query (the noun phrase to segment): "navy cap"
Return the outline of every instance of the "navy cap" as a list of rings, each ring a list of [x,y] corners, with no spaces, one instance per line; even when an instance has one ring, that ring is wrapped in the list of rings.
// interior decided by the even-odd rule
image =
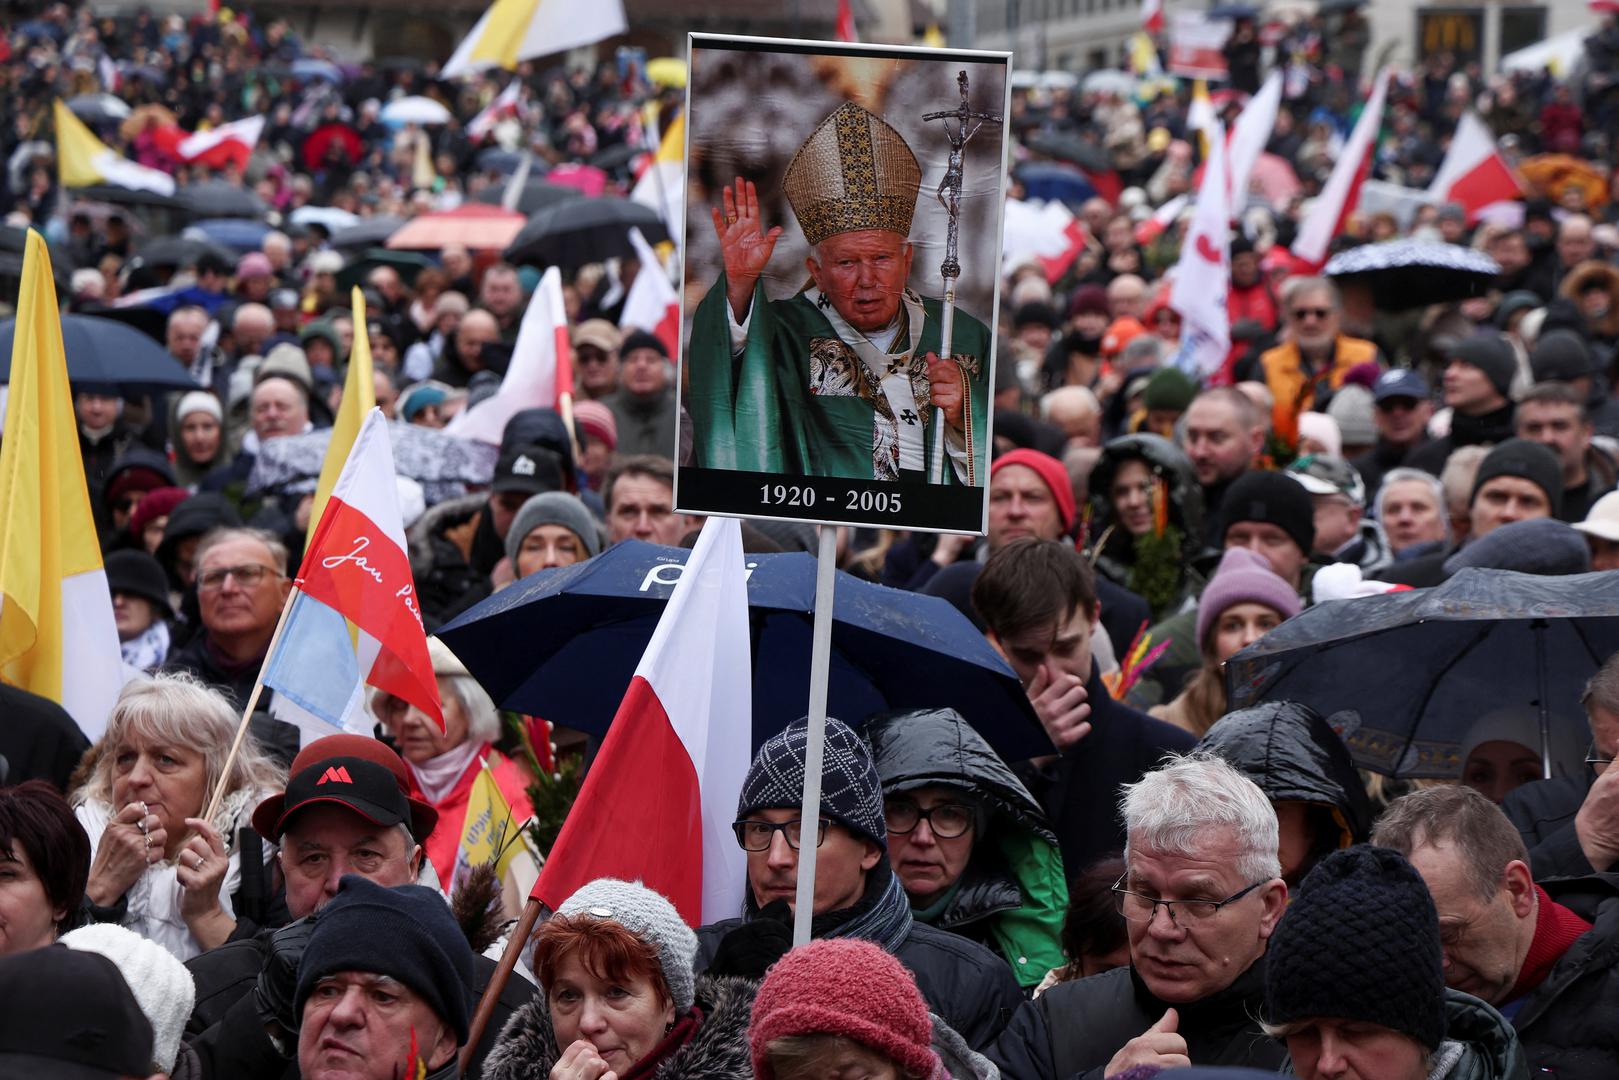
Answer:
[[[1429,398],[1431,391],[1424,377],[1414,370],[1405,368],[1395,368],[1384,372],[1377,378],[1374,388],[1374,401],[1380,403],[1390,398],[1401,397],[1425,400]]]

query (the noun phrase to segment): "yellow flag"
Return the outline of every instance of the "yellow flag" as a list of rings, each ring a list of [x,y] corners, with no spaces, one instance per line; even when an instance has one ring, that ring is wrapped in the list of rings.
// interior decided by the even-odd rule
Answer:
[[[1208,133],[1217,119],[1209,94],[1206,81],[1202,79],[1196,79],[1193,83],[1191,99],[1188,110],[1187,125],[1197,133],[1200,160],[1206,160],[1209,153]]]
[[[0,680],[60,702],[92,739],[99,737],[123,681],[118,639],[86,485],[49,253],[41,236],[31,229],[26,236],[24,264],[16,314],[5,424],[0,453]]]
[[[312,538],[326,504],[366,416],[375,405],[373,370],[366,318],[366,310],[362,290],[356,285],[352,290],[353,320],[353,341],[343,393],[322,467],[309,520],[306,541]]]
[[[52,106],[56,132],[59,182],[62,187],[85,187],[103,183],[104,176],[95,163],[98,156],[110,153],[110,149],[57,98]]]
[[[540,0],[496,0],[488,14],[488,21],[472,52],[473,60],[491,62],[499,67],[511,70],[516,68],[520,47],[534,19]]]
[[[680,111],[670,123],[663,135],[655,159],[659,163],[680,163],[684,162],[685,146],[685,135],[684,131],[685,119],[684,111]]]
[[[494,862],[497,877],[504,878],[516,856],[526,853],[525,840],[516,833],[526,823],[514,819],[512,808],[500,790],[492,772],[485,763],[475,779],[469,794],[464,826],[452,881],[460,880],[471,867]]]

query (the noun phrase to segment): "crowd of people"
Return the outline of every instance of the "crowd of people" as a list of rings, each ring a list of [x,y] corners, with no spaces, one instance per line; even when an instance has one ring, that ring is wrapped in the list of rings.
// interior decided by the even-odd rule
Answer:
[[[3,29],[0,210],[50,239],[69,312],[147,315],[193,386],[173,394],[77,381],[73,406],[128,682],[93,746],[57,705],[0,683],[0,1073],[136,1077],[881,1078],[1141,1079],[1187,1065],[1396,1080],[1619,1076],[1619,769],[1619,656],[1594,666],[1579,711],[1552,722],[1508,708],[1477,717],[1445,777],[1412,780],[1366,772],[1329,718],[1297,700],[1230,708],[1225,663],[1310,606],[1441,584],[1466,567],[1560,576],[1619,568],[1619,200],[1611,160],[1619,113],[1619,20],[1603,14],[1572,73],[1494,74],[1440,53],[1394,79],[1373,162],[1378,179],[1422,189],[1470,109],[1529,181],[1517,214],[1480,219],[1451,203],[1349,215],[1336,248],[1408,236],[1477,248],[1500,268],[1478,296],[1407,312],[1378,307],[1288,253],[1370,82],[1364,22],[1351,8],[1272,27],[1241,19],[1226,49],[1232,88],[1215,106],[1230,121],[1272,66],[1287,76],[1270,152],[1290,169],[1280,194],[1255,186],[1234,220],[1228,305],[1234,344],[1220,371],[1190,376],[1168,286],[1186,216],[1154,234],[1154,211],[1197,185],[1190,87],[1017,89],[1012,97],[1013,199],[1032,195],[1020,166],[1062,156],[1057,135],[1084,144],[1081,247],[1063,267],[1009,258],[1002,271],[993,400],[987,536],[842,529],[838,566],[869,581],[946,598],[1007,662],[1052,745],[1043,757],[1006,761],[983,736],[1003,719],[935,707],[827,720],[821,816],[811,835],[799,816],[808,749],[802,721],[764,740],[744,781],[733,828],[748,869],[737,917],[695,928],[644,882],[596,879],[547,914],[508,980],[496,970],[522,902],[456,864],[483,765],[519,820],[537,808],[535,737],[589,764],[590,739],[516,722],[437,636],[428,642],[444,723],[381,691],[366,702],[374,732],[301,741],[264,690],[239,753],[231,749],[301,557],[315,480],[264,479],[265,446],[332,425],[357,333],[368,339],[382,413],[451,447],[448,423],[499,389],[539,269],[452,244],[409,267],[333,246],[341,222],[419,216],[502,190],[525,151],[538,169],[595,171],[609,191],[630,188],[653,115],[667,125],[681,96],[616,63],[439,80],[432,64],[337,63],[278,21],[241,13],[107,16],[57,3]],[[626,539],[690,546],[701,521],[674,512],[674,464],[690,460],[669,346],[621,317],[634,277],[666,269],[620,257],[562,269],[577,396],[569,419],[541,407],[511,417],[485,481],[398,479],[410,563],[428,634],[517,580],[589,560]],[[269,209],[252,244],[174,246],[163,215],[58,186],[51,103],[105,90],[133,111],[92,122],[107,145],[148,167],[249,188]],[[253,114],[267,119],[260,149],[244,164],[188,165],[161,130],[204,130]],[[813,526],[757,519],[741,529],[748,552],[817,549]],[[817,848],[811,945],[790,949],[800,848]],[[383,122],[384,105],[410,93],[439,99],[452,119],[425,129]],[[512,78],[526,91],[510,115],[471,124]],[[347,285],[363,287],[365,326],[355,326]],[[1555,176],[1529,162],[1550,153],[1570,159]],[[1140,641],[1166,646],[1143,666]]]

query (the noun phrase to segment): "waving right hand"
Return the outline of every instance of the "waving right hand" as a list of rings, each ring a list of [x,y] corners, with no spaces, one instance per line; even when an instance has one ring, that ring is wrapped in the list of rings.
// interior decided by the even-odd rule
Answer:
[[[755,183],[738,177],[733,186],[722,189],[722,209],[711,208],[711,215],[720,244],[728,285],[727,295],[738,323],[745,318],[755,285],[768,263],[783,229],[779,225],[767,231],[763,228]]]

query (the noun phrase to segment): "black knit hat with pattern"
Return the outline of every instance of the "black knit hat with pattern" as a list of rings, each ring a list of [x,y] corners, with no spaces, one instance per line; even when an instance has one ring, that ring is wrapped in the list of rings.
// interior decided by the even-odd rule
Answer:
[[[886,849],[887,834],[881,785],[868,744],[861,735],[835,718],[826,718],[821,791],[821,813]],[[762,745],[744,779],[736,816],[739,821],[760,809],[799,809],[805,782],[808,732],[807,719],[800,718]]]
[[[1321,1017],[1373,1023],[1406,1034],[1432,1051],[1438,1048],[1446,1033],[1441,946],[1436,908],[1423,880],[1405,858],[1391,849],[1359,845],[1330,854],[1306,877],[1272,937],[1266,958],[1265,1021],[1276,1026]]]

